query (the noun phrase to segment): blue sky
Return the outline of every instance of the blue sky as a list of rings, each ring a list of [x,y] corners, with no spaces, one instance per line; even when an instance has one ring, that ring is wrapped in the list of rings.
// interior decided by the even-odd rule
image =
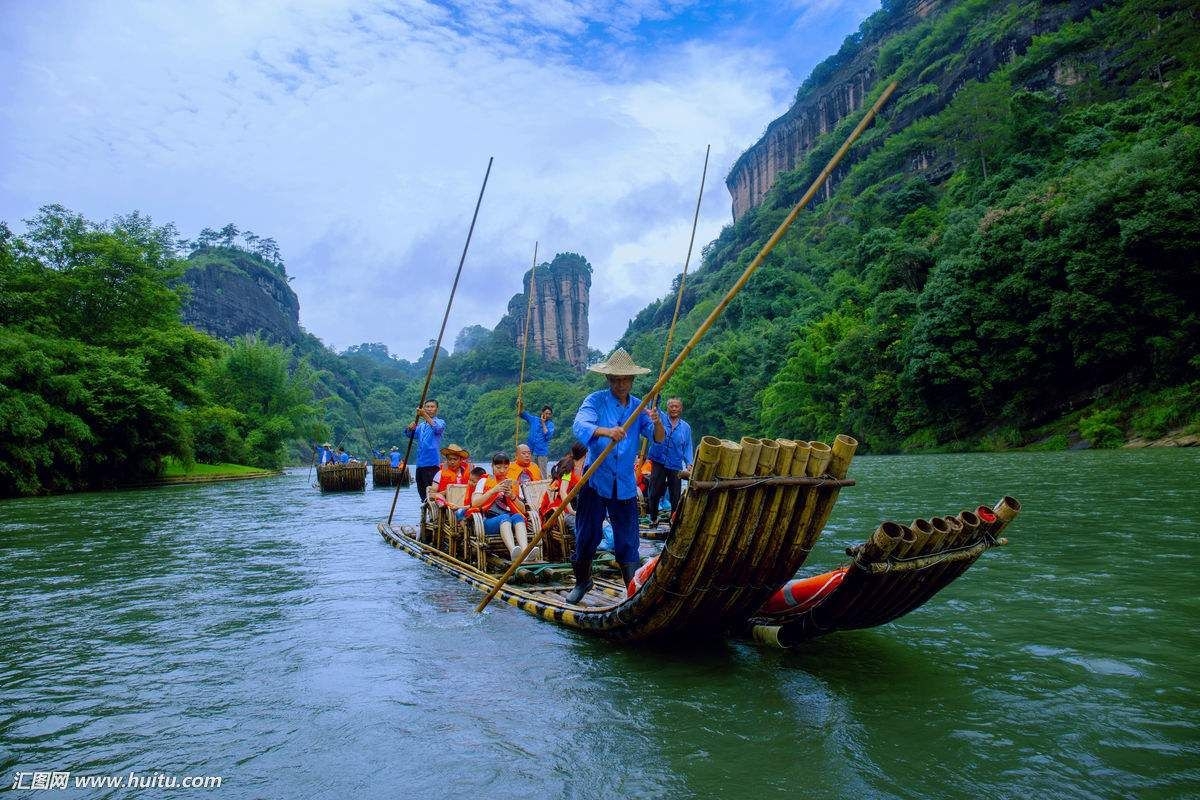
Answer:
[[[731,165],[788,106],[806,75],[880,6],[878,0],[786,0],[782,2],[684,2],[672,0],[497,0],[455,3],[325,0],[254,2],[74,2],[0,1],[0,218],[16,230],[44,203],[59,203],[96,220],[137,209],[189,236],[229,222],[277,240],[301,302],[301,324],[337,350],[362,342],[382,342],[398,355],[413,359],[437,332],[489,156],[496,158],[447,332],[447,345],[466,324],[496,325],[531,262],[535,239],[541,262],[564,250],[581,253],[592,263],[591,345],[606,352],[640,308],[666,293],[686,254],[706,144],[713,147],[694,255],[732,219],[724,179]]]

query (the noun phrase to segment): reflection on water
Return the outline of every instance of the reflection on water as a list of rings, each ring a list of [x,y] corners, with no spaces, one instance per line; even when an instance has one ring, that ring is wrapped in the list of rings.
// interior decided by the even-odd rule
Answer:
[[[1017,495],[1026,509],[1010,530],[1011,545],[986,555],[960,582],[897,624],[818,640],[797,654],[765,650],[740,642],[630,647],[587,638],[498,604],[476,615],[477,593],[384,544],[373,528],[390,507],[393,490],[321,495],[304,471],[246,483],[10,501],[0,504],[0,766],[9,786],[16,770],[224,776],[221,797],[528,797],[961,797],[1175,797],[1200,791],[1200,701],[1194,655],[1200,648],[1193,559],[1200,553],[1200,451],[861,458],[806,572],[828,569],[884,517],[905,521]],[[415,490],[401,490],[396,517],[415,518]]]

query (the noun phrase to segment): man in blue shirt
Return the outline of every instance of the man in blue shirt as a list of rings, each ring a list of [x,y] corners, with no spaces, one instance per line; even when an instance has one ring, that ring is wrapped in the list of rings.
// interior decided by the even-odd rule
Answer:
[[[690,425],[680,417],[684,405],[678,397],[672,397],[666,403],[667,419],[664,425],[666,436],[663,442],[654,444],[648,449],[647,456],[651,463],[651,473],[648,480],[648,509],[651,525],[656,525],[660,503],[665,493],[669,493],[672,515],[679,507],[681,488],[680,471],[691,468],[695,450]]]
[[[323,444],[319,454],[319,465],[325,465],[334,462],[335,458],[331,448],[333,446],[327,442]]]
[[[525,420],[530,426],[527,442],[540,471],[543,476],[547,474],[548,462],[550,451],[550,441],[554,435],[556,429],[554,424],[551,420],[553,413],[552,407],[548,405],[543,406],[539,416],[535,416],[530,412],[524,411],[523,402],[518,401],[517,409],[519,418]]]
[[[419,423],[411,423],[404,429],[407,437],[415,440],[417,447],[415,478],[421,503],[425,503],[427,490],[430,484],[435,482],[441,463],[440,453],[442,436],[445,429],[445,421],[436,415],[440,406],[437,401],[432,399],[426,401],[417,411],[421,418]]]
[[[587,395],[574,420],[573,433],[588,449],[585,472],[612,441],[618,443],[581,489],[576,499],[576,542],[572,560],[576,584],[565,600],[577,604],[592,587],[591,566],[598,545],[603,535],[602,526],[606,514],[612,525],[616,556],[627,586],[639,565],[637,489],[633,466],[641,435],[660,443],[667,435],[655,408],[644,410],[630,428],[628,437],[622,427],[640,401],[630,394],[634,376],[648,373],[649,369],[636,365],[624,348],[619,348],[605,361],[588,369],[606,376],[609,388]]]
[[[337,449],[336,462],[342,464],[347,464],[351,459],[349,454],[344,449],[344,447],[339,446]]]
[[[389,460],[391,469],[397,469],[399,466],[401,458],[401,454],[396,446],[392,446],[390,450]]]

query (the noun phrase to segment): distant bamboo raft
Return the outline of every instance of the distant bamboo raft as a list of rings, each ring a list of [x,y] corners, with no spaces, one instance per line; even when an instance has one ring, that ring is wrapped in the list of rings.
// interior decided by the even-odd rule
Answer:
[[[795,610],[772,614],[758,613],[749,619],[743,632],[761,643],[790,648],[830,632],[873,627],[887,623],[915,610],[963,574],[988,549],[1008,542],[1000,535],[1020,510],[1020,502],[1006,495],[992,510],[985,507],[951,516],[915,520],[908,525],[885,521],[864,544],[847,549],[852,561],[842,569],[835,588],[815,602],[797,604]]]
[[[365,463],[359,462],[353,462],[345,464],[325,464],[317,467],[318,482],[322,491],[364,491],[365,487],[367,467]]]
[[[392,468],[388,459],[376,459],[372,461],[372,476],[373,486],[377,488],[401,485],[408,485],[402,482],[402,477],[406,471],[400,468]]]
[[[832,447],[825,444],[745,437],[738,443],[707,436],[701,440],[691,480],[675,518],[670,539],[641,589],[629,599],[620,580],[597,575],[594,589],[578,604],[565,603],[571,581],[550,585],[502,587],[498,596],[508,603],[547,620],[614,639],[631,641],[678,635],[714,637],[744,625],[770,595],[792,577],[803,564],[826,523],[841,489],[855,483],[845,477],[858,442],[848,436],[838,436]],[[379,524],[380,534],[390,543],[486,592],[495,584],[496,576],[420,540],[408,526]]]

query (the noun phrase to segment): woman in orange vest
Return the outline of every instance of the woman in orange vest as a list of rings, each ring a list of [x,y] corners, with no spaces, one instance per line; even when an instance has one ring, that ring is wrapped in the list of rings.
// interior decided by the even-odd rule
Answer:
[[[436,484],[429,494],[436,502],[456,512],[465,507],[450,503],[446,496],[447,488],[453,484],[464,484],[469,486],[470,476],[469,452],[454,442],[440,450],[443,459],[437,478]],[[468,496],[465,502],[469,505],[470,501],[468,489]],[[455,514],[461,518],[461,514]]]
[[[512,559],[528,545],[524,505],[518,498],[517,482],[506,477],[510,462],[506,453],[498,452],[492,458],[493,474],[480,480],[472,493],[472,506],[483,514],[485,532],[490,535],[499,533]],[[542,561],[541,548],[534,547],[525,562],[536,563]]]

